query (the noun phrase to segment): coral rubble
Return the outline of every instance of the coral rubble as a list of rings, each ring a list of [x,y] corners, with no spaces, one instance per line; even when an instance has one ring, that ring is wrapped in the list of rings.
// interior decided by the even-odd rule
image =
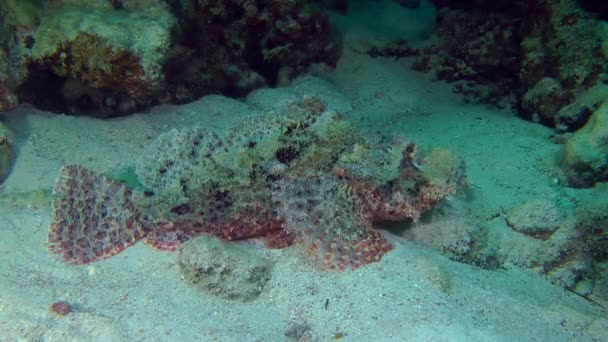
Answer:
[[[268,247],[283,247],[296,243],[303,246],[314,263],[326,269],[356,268],[379,260],[393,246],[372,226],[376,222],[415,219],[455,191],[464,178],[462,162],[446,150],[436,149],[424,154],[411,142],[400,139],[390,142],[380,138],[366,138],[334,112],[314,98],[305,98],[267,115],[256,115],[235,127],[223,136],[202,128],[173,130],[160,136],[148,148],[137,163],[136,170],[142,189],[133,189],[78,166],[67,166],[62,169],[55,188],[54,215],[49,234],[49,250],[71,263],[86,263],[116,254],[141,238],[157,249],[174,250],[187,240],[202,234],[213,234],[224,240],[239,240],[257,237],[264,238]]]

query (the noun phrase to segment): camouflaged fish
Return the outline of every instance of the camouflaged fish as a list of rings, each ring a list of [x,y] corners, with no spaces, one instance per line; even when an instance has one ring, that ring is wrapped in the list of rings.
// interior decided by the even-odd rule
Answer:
[[[464,176],[464,165],[448,151],[437,148],[425,154],[418,151],[415,144],[402,139],[391,140],[363,135],[317,99],[307,98],[265,115],[257,115],[222,135],[203,128],[191,128],[164,133],[148,146],[136,164],[135,171],[140,185],[135,188],[75,165],[63,166],[54,188],[53,217],[48,238],[50,251],[69,263],[84,264],[116,255],[141,239],[156,249],[173,251],[189,239],[201,234],[213,234],[225,240],[263,238],[268,247],[280,248],[294,244],[302,246],[309,258],[324,269],[356,268],[379,260],[393,247],[375,227],[373,223],[414,219],[456,191]]]

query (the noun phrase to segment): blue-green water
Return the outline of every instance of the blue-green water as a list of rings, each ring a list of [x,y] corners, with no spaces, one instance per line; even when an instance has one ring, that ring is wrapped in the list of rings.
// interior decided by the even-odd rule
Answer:
[[[572,0],[512,4],[480,1],[474,5],[451,1],[249,2],[165,1],[7,1],[1,4],[0,111],[0,341],[514,341],[607,341],[608,269],[607,121],[604,42],[605,7]]]

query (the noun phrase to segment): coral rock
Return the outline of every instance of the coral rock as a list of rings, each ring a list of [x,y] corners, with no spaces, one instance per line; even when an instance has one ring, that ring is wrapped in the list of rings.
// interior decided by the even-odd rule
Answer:
[[[54,1],[49,4],[40,20],[40,24],[32,36],[35,42],[31,48],[30,67],[30,83],[34,82],[46,70],[52,72],[52,77],[63,81],[55,81],[60,91],[64,82],[69,81],[62,93],[57,93],[68,111],[77,112],[97,111],[106,114],[119,113],[121,109],[116,107],[127,100],[115,100],[121,97],[128,97],[138,105],[147,105],[153,102],[163,88],[164,74],[162,69],[168,55],[172,41],[172,31],[176,24],[176,20],[165,5],[157,1],[137,6],[124,6],[119,9],[114,9],[109,1],[96,1],[87,2]],[[45,93],[35,94],[33,89],[26,93],[36,105],[45,95],[49,96],[55,90],[41,89]]]
[[[280,0],[263,1],[259,0],[237,1],[195,0],[191,9],[185,9],[177,15],[185,19],[181,29],[185,32],[178,43],[183,51],[168,63],[173,85],[169,88],[172,92],[180,85],[199,94],[218,90],[228,94],[242,95],[262,86],[277,84],[280,76],[289,79],[299,75],[313,63],[323,63],[334,66],[341,54],[340,39],[332,29],[328,18],[315,9],[309,0],[284,1]]]
[[[0,84],[0,112],[7,111],[11,110],[17,107],[18,103],[18,101],[17,96],[10,91],[10,89],[6,88],[4,85]]]
[[[213,236],[202,236],[188,242],[180,251],[178,261],[180,271],[186,280],[195,287],[201,290],[223,298],[232,300],[249,301],[255,300],[263,291],[272,273],[271,263],[260,255],[252,245],[240,244],[228,244]]]
[[[555,117],[555,127],[561,130],[577,130],[584,126],[593,112],[595,112],[608,96],[608,87],[604,84],[599,84],[579,93],[573,101],[559,110]]]
[[[562,162],[567,175],[570,185],[578,187],[593,186],[595,183],[608,180],[608,102],[604,102],[592,115],[584,127],[579,130],[570,137],[565,144]]]
[[[561,108],[570,102],[572,96],[569,92],[565,91],[559,82],[552,78],[546,77],[537,82],[533,87],[526,92],[521,102],[522,109],[530,119],[536,122],[541,122],[553,126],[557,126],[557,115]]]
[[[537,0],[516,2],[500,0],[488,1],[432,0],[438,7],[435,37],[421,47],[413,48],[403,42],[387,47],[378,47],[368,50],[373,55],[401,57],[418,56],[411,66],[417,70],[431,72],[438,78],[452,83],[455,92],[463,94],[468,102],[491,103],[501,107],[511,104],[525,117],[559,129],[572,131],[582,127],[589,116],[585,103],[566,108],[570,104],[586,94],[589,89],[604,82],[608,55],[607,43],[608,23],[599,19],[592,13],[586,12],[584,7],[605,16],[605,6],[592,1],[581,2],[574,0],[546,1]]]
[[[242,96],[263,86],[282,84],[305,72],[315,64],[335,65],[341,53],[341,40],[330,25],[329,19],[315,8],[309,0],[284,1],[280,0],[217,1],[213,0],[198,0],[185,2],[158,0],[125,0],[119,1],[97,0],[73,0],[25,1],[8,0],[0,2],[0,16],[6,19],[0,26],[0,42],[8,48],[0,52],[0,82],[15,84],[21,99],[43,109],[57,112],[101,116],[123,115],[160,103],[185,103],[210,93]]]
[[[507,216],[507,222],[511,228],[524,234],[530,235],[534,237],[546,238],[546,236],[559,228],[564,218],[563,212],[559,209],[555,203],[545,199],[539,199],[522,205],[512,209]]]
[[[11,133],[9,129],[0,121],[0,184],[7,177],[11,169],[14,156],[13,138]]]

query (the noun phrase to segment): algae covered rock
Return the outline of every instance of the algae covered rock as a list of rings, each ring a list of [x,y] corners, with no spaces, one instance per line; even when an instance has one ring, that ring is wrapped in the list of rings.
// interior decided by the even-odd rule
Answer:
[[[507,220],[508,225],[514,230],[527,235],[538,238],[545,238],[553,232],[558,229],[561,223],[564,218],[564,214],[558,206],[550,200],[544,199],[537,199],[514,208],[508,213]]]
[[[578,94],[575,100],[558,111],[555,117],[556,127],[561,130],[576,130],[581,128],[587,121],[593,112],[595,112],[608,96],[608,87],[604,84],[598,84]]]
[[[179,256],[179,264],[180,270],[185,279],[197,288],[205,292],[230,300],[251,301],[256,299],[264,289],[271,276],[272,268],[270,262],[258,254],[252,245],[244,244],[226,243],[213,236],[202,236],[188,242],[181,250]]]
[[[191,7],[178,5],[177,15],[182,21],[181,28],[184,32],[179,39],[180,52],[168,67],[175,76],[174,90],[181,88],[194,95],[201,91],[217,90],[230,95],[243,95],[255,89],[268,85],[281,84],[301,74],[312,64],[321,62],[334,67],[341,54],[341,40],[332,28],[328,17],[317,10],[311,0],[284,1],[280,0],[225,1],[205,0],[196,0],[191,2]]]
[[[533,270],[544,276],[552,282],[596,301],[607,302],[608,298],[606,270],[608,266],[608,196],[608,184],[600,183],[593,188],[577,189],[563,187],[558,194],[548,193],[543,197],[518,205],[507,212],[506,219],[502,215],[477,228],[473,227],[468,230],[472,242],[466,253],[452,254],[455,259],[490,269],[518,267]]]
[[[13,140],[12,135],[9,129],[0,121],[0,183],[7,177],[10,171],[12,165],[13,157],[14,159]]]
[[[608,192],[608,184],[599,184],[591,189],[582,189],[577,191],[578,206],[574,210],[577,221],[575,226],[578,234],[582,242],[580,245],[585,254],[598,261],[608,262],[608,198],[606,195]]]
[[[119,1],[97,0],[5,0],[0,2],[0,42],[5,48],[0,50],[0,83],[8,83],[21,100],[44,110],[63,113],[91,115],[102,117],[128,114],[161,103],[187,103],[210,93],[241,96],[264,86],[283,84],[308,71],[311,66],[320,63],[334,67],[341,53],[341,40],[330,24],[329,18],[317,10],[310,0],[284,1],[209,1],[123,0]]]
[[[18,103],[18,99],[17,98],[12,92],[12,91],[0,83],[0,112],[7,111],[9,111],[17,107]]]
[[[544,77],[531,88],[524,95],[521,102],[521,108],[534,122],[542,122],[552,126],[556,126],[556,115],[564,105],[571,101],[571,95],[564,89],[558,80],[550,77]]]
[[[51,1],[40,20],[39,25],[32,37],[34,42],[31,48],[31,70],[50,70],[54,76],[69,80],[63,87],[61,96],[69,103],[80,103],[86,98],[92,108],[110,113],[134,111],[140,105],[146,105],[159,95],[165,80],[162,69],[172,42],[172,30],[177,22],[164,2],[152,1],[146,4],[127,2],[117,9],[110,1],[63,1]],[[74,108],[79,111],[87,108]]]
[[[564,147],[563,164],[570,185],[577,187],[584,187],[593,186],[596,182],[600,182],[608,180],[608,101],[606,101],[593,113],[587,123],[571,137],[567,141]]]
[[[608,293],[605,286],[607,281],[606,270],[608,263],[608,197],[604,194],[608,193],[608,184],[597,184],[594,188],[586,189],[567,189],[567,196],[571,198],[570,203],[566,208],[568,218],[566,221],[570,227],[567,234],[563,234],[560,238],[563,243],[559,245],[555,244],[551,246],[554,257],[550,260],[545,258],[542,269],[549,279],[580,294],[604,303],[608,303]],[[543,255],[550,255],[544,251]]]

